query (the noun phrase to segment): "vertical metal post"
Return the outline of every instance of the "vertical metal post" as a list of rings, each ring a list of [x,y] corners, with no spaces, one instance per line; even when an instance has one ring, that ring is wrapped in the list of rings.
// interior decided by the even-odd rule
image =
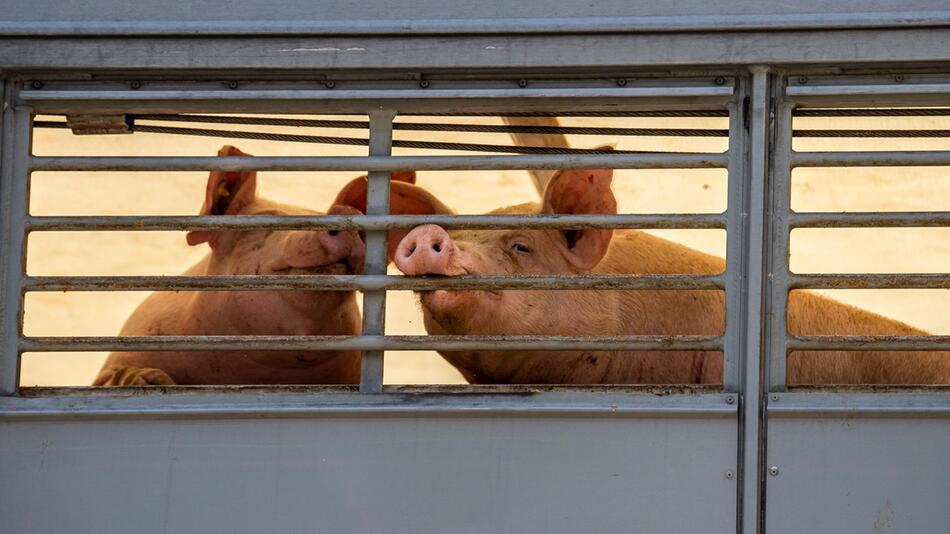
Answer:
[[[369,113],[370,127],[369,156],[390,156],[392,147],[392,124],[395,114],[387,109]],[[385,313],[386,291],[366,291],[363,296],[363,317],[362,334],[367,335],[385,335]],[[368,275],[386,275],[388,261],[387,252],[387,242],[388,232],[384,230],[366,232],[366,249],[364,273]],[[368,172],[367,215],[384,215],[389,213],[390,191],[390,172]],[[361,368],[360,391],[366,393],[381,392],[383,383],[383,351],[363,351],[361,359]]]
[[[747,324],[745,317],[747,270],[747,250],[744,245],[748,234],[746,226],[748,222],[747,199],[748,185],[745,160],[748,156],[747,114],[748,84],[737,86],[736,101],[729,104],[729,157],[727,175],[728,187],[727,240],[727,277],[725,292],[724,372],[723,379],[724,391],[739,392],[742,356],[745,349],[745,331]]]
[[[752,68],[752,87],[749,95],[748,169],[737,179],[743,182],[734,203],[730,197],[730,222],[734,216],[740,221],[740,242],[735,244],[741,259],[740,276],[730,276],[731,280],[742,282],[743,294],[739,300],[738,331],[742,368],[739,378],[740,402],[738,452],[739,457],[738,518],[737,531],[741,534],[761,533],[764,523],[764,490],[765,427],[763,377],[763,314],[766,256],[765,252],[766,194],[769,189],[770,77],[768,67],[757,66]]]
[[[770,306],[769,327],[767,331],[767,345],[769,357],[766,373],[770,391],[784,391],[786,382],[788,327],[788,281],[789,277],[790,233],[789,224],[790,212],[792,136],[792,116],[794,104],[785,102],[779,93],[774,126],[775,144],[773,156],[773,179],[771,200],[771,239],[772,247],[770,258],[768,301]]]
[[[21,286],[26,264],[25,223],[28,210],[29,170],[32,119],[30,110],[13,108],[14,84],[7,82],[3,92],[2,125],[2,148],[0,152],[0,264],[3,274],[0,290],[0,395],[15,395],[18,384],[20,363],[19,341],[23,320],[23,298]]]

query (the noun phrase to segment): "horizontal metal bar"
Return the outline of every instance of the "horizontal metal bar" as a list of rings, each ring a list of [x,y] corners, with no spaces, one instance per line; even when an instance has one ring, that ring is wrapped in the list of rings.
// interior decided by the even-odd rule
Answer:
[[[810,418],[821,417],[847,417],[930,418],[950,418],[950,386],[944,385],[928,386],[919,387],[893,386],[855,387],[857,388],[828,386],[816,391],[811,388],[796,387],[793,391],[774,394],[776,399],[768,404],[769,417],[795,418],[804,417]]]
[[[906,151],[900,152],[883,151],[879,152],[792,152],[791,157],[791,167],[824,167],[899,166],[945,166],[950,165],[950,151]]]
[[[850,212],[846,213],[822,212],[793,212],[788,219],[789,228],[848,228],[871,227],[937,227],[950,226],[950,212]]]
[[[950,351],[950,336],[885,336],[790,336],[786,345],[789,351],[805,350],[810,351]]]
[[[584,275],[562,276],[487,276],[415,277],[380,275],[328,275],[262,275],[218,276],[30,276],[23,280],[22,287],[27,291],[169,291],[214,290],[234,291],[249,290],[358,290],[362,291],[411,290],[419,291],[440,289],[529,290],[622,290],[645,289],[658,290],[721,289],[726,281],[723,275],[696,276],[692,275]]]
[[[448,19],[356,20],[256,20],[252,21],[224,20],[202,21],[188,20],[58,21],[0,21],[0,35],[17,36],[213,36],[248,35],[267,36],[296,35],[439,35],[576,33],[722,32],[762,30],[766,31],[808,29],[816,30],[885,28],[938,27],[950,25],[950,18],[945,11],[892,11],[882,12],[747,14],[710,15],[706,14],[688,15],[596,17],[541,17]]]
[[[548,170],[598,168],[627,169],[694,168],[726,168],[728,158],[726,153],[704,154],[667,153],[663,154],[534,155],[512,156],[379,156],[357,157],[336,156],[316,157],[41,157],[31,158],[31,171],[207,171],[211,170],[234,171],[244,170],[271,171],[353,171],[358,172],[379,171],[472,170]]]
[[[871,129],[849,130],[824,129],[820,130],[816,129],[797,129],[793,131],[793,137],[798,138],[945,138],[950,137],[950,130],[940,129],[928,129],[905,130],[891,129]]]
[[[950,273],[931,273],[921,274],[899,273],[880,273],[868,274],[863,273],[859,274],[788,274],[789,289],[950,289]]]
[[[471,99],[600,98],[726,97],[734,94],[731,84],[719,85],[699,86],[600,87],[554,88],[416,89],[404,89],[384,90],[378,89],[260,90],[256,89],[234,90],[26,90],[19,92],[20,99],[27,102],[78,100],[87,101],[190,101],[213,100],[217,101],[318,100],[391,100]]]
[[[786,88],[786,94],[791,97],[834,96],[884,96],[907,95],[950,95],[950,84],[940,83],[925,83],[913,84],[906,84],[828,85],[791,85]]]
[[[656,229],[724,229],[726,223],[724,214],[622,214],[556,215],[544,214],[540,215],[453,215],[295,216],[270,215],[222,216],[35,216],[27,218],[27,231],[136,231],[223,230],[231,229],[250,230],[295,230],[340,229],[376,231],[413,227],[424,224],[435,224],[448,229],[548,229],[625,228]]]
[[[20,388],[21,396],[0,398],[0,420],[21,420],[62,417],[71,419],[212,416],[219,417],[266,416],[270,418],[296,418],[346,415],[350,417],[503,416],[660,417],[734,417],[737,404],[734,394],[715,391],[716,387],[690,386],[469,386],[383,386],[383,392],[372,395],[359,394],[348,386],[293,387],[233,387],[55,388]]]
[[[222,351],[315,351],[322,350],[345,351],[403,351],[426,350],[450,351],[469,350],[604,351],[626,351],[641,350],[664,351],[701,350],[722,351],[722,336],[655,336],[643,335],[594,337],[584,336],[400,336],[377,336],[166,336],[144,337],[20,337],[19,346],[20,352],[181,351],[217,350]]]

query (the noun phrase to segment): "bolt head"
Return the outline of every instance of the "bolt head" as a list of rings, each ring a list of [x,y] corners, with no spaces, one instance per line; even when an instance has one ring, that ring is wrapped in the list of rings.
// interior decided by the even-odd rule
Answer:
[[[735,396],[731,395],[728,395],[725,400],[727,404],[734,404],[736,399],[735,400]]]
[[[528,81],[524,79],[522,79],[518,81],[518,85],[523,88],[527,86],[528,85]]]
[[[620,79],[618,79],[616,83],[617,83],[618,86],[623,87],[627,85],[627,80],[622,78]]]
[[[798,79],[799,84],[803,84],[807,83],[808,79],[806,76],[800,76]]]
[[[905,79],[903,75],[895,75],[894,80],[899,83],[904,81],[904,79]]]
[[[774,394],[770,396],[770,400],[773,401],[779,401],[780,397],[778,396],[780,395]]]
[[[428,88],[430,86],[430,82],[427,80],[421,80],[419,83],[420,87],[424,88]]]
[[[43,87],[43,83],[41,81],[35,80],[30,83],[30,87],[35,90],[41,89]]]
[[[325,87],[329,89],[331,89],[335,87],[335,82],[331,80],[332,81],[326,81],[325,83]]]
[[[734,478],[734,474],[733,471],[730,470],[725,472],[725,478],[730,480]]]
[[[771,466],[769,469],[769,474],[772,476],[776,476],[779,474],[779,470],[778,466]]]
[[[724,85],[725,81],[725,78],[723,77],[716,77],[714,81],[716,85]]]

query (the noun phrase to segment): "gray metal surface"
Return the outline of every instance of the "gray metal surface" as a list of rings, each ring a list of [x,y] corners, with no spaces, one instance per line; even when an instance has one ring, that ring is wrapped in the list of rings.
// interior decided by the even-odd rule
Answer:
[[[604,415],[506,415],[495,410],[476,415],[406,413],[395,417],[373,414],[275,418],[263,416],[236,418],[144,418],[2,422],[0,426],[0,510],[5,530],[40,534],[64,532],[129,532],[266,532],[578,532],[592,528],[603,533],[640,531],[674,534],[699,531],[735,531],[735,478],[725,477],[735,463],[735,422],[712,413],[678,417],[611,415],[611,406],[603,405]]]
[[[795,402],[784,393],[769,411],[768,464],[777,468],[777,474],[767,476],[767,533],[778,534],[809,532],[864,533],[916,532],[923,533],[946,532],[950,521],[950,460],[945,446],[950,440],[950,407],[947,394],[942,395],[942,409],[931,406],[925,411],[908,398],[888,403],[890,410],[862,411],[855,408],[862,401],[844,396],[833,400],[837,413],[821,410],[822,400],[811,395],[801,400],[798,414],[793,407],[779,412],[776,407]]]

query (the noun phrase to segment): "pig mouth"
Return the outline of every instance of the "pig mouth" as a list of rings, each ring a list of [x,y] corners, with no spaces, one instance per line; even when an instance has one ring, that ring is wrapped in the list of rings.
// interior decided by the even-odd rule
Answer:
[[[349,259],[344,259],[337,262],[319,265],[300,267],[289,266],[284,268],[272,270],[274,274],[285,275],[344,275],[355,274],[357,269]]]

